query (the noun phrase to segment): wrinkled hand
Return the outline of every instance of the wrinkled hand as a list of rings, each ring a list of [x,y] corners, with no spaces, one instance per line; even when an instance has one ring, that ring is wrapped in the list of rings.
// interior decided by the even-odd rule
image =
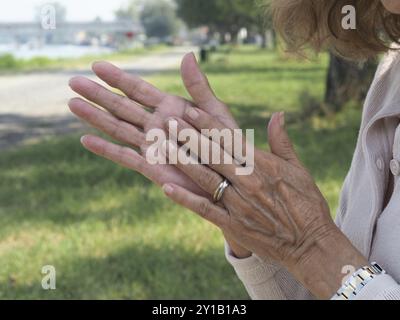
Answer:
[[[208,164],[208,167],[198,164],[176,164],[177,167],[199,185],[205,192],[212,195],[222,180],[226,177],[232,185],[226,189],[222,199],[223,208],[212,203],[209,199],[200,197],[181,187],[169,184],[164,187],[168,195],[178,202],[198,213],[218,226],[227,234],[233,236],[236,241],[261,257],[271,257],[285,265],[297,264],[312,247],[323,237],[333,230],[333,223],[327,203],[310,175],[297,158],[283,127],[283,113],[273,115],[269,129],[271,147],[275,154],[255,150],[255,164],[253,173],[249,175],[237,175],[238,164],[231,160],[232,164]],[[178,133],[185,129],[222,129],[224,125],[200,109],[190,110],[185,114],[184,119],[174,118],[178,125]],[[178,146],[170,140],[167,149],[163,149],[166,155]],[[181,157],[188,156],[185,149],[177,147]],[[211,145],[207,153],[211,154],[215,151]],[[207,137],[203,136],[198,132],[198,141]],[[203,159],[203,154],[197,154],[198,158]],[[223,154],[223,145],[221,145],[221,154]],[[189,148],[194,146],[186,144]],[[171,130],[170,135],[175,134]]]
[[[143,157],[149,145],[144,135],[153,128],[165,128],[167,120],[172,116],[179,122],[180,128],[191,127],[199,130],[210,128],[238,128],[226,105],[216,98],[205,77],[201,72],[193,55],[189,54],[183,59],[181,71],[184,84],[192,98],[193,102],[163,92],[139,78],[125,73],[107,62],[94,63],[93,70],[97,76],[111,86],[123,92],[126,96],[119,95],[83,77],[76,77],[70,80],[70,88],[91,102],[76,97],[68,103],[72,112],[93,126],[126,146],[120,146],[92,135],[83,137],[82,142],[85,148],[94,153],[142,174],[164,188],[166,194],[176,202],[192,210],[221,228],[230,244],[244,257],[254,252],[261,257],[271,257],[280,262],[317,296],[326,298],[338,288],[342,278],[341,269],[344,265],[363,266],[368,262],[335,226],[330,216],[327,204],[310,175],[297,158],[283,125],[282,114],[275,114],[270,123],[268,135],[271,153],[255,150],[255,172],[250,176],[238,176],[234,174],[234,165],[226,166],[176,165],[150,165]],[[224,176],[233,184],[226,190],[222,199],[223,206],[214,204],[209,200]],[[99,105],[104,109],[96,108],[92,103]]]
[[[367,261],[351,244],[334,223],[330,215],[330,211],[326,201],[309,173],[299,161],[284,127],[284,113],[276,113],[271,119],[268,130],[268,137],[271,153],[255,150],[255,162],[253,174],[246,176],[237,175],[238,164],[232,160],[227,162],[232,164],[207,164],[207,166],[196,163],[183,165],[178,162],[177,167],[194,181],[211,196],[226,177],[231,184],[225,191],[220,203],[215,204],[207,198],[196,195],[178,185],[166,184],[164,188],[165,194],[177,203],[190,209],[217,226],[230,238],[243,247],[263,258],[272,258],[286,268],[318,297],[326,298],[339,288],[342,277],[341,272],[343,266],[348,264],[358,266],[366,265]],[[177,121],[178,133],[185,129],[198,130],[196,142],[209,138],[200,134],[201,129],[224,128],[223,124],[200,109],[189,109],[182,118],[167,119],[166,128],[172,120]],[[173,137],[165,147],[164,152],[166,156],[173,150],[180,153],[181,158],[189,156],[186,148],[190,148],[195,153],[198,149],[187,143],[184,148],[175,144],[176,139],[172,130],[169,134]],[[220,148],[221,160],[228,152],[221,142]],[[215,144],[210,144],[207,157],[215,150]],[[195,157],[204,160],[200,151]]]

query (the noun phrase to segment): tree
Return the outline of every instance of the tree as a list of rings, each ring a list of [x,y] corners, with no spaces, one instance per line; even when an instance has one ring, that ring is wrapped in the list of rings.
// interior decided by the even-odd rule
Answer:
[[[140,14],[140,19],[148,37],[152,37],[165,38],[174,34],[177,30],[177,19],[176,12],[174,7],[169,1],[163,0],[150,0],[146,1]]]
[[[360,103],[364,101],[373,78],[376,68],[376,61],[370,61],[363,63],[356,63],[345,60],[330,53],[330,62],[326,82],[325,105],[329,113],[336,113],[342,110],[346,103],[353,101]]]
[[[177,10],[178,16],[184,20],[184,21],[189,27],[194,28],[200,26],[206,25],[210,27],[216,27],[219,14],[218,12],[219,8],[218,4],[218,0],[213,1],[195,0],[176,0],[177,6]]]
[[[144,4],[143,0],[131,0],[127,5],[126,7],[121,7],[117,10],[114,12],[116,20],[122,21],[126,20],[133,21],[138,21],[140,16],[140,13],[143,8],[143,4]]]
[[[228,33],[232,36],[233,40],[236,38],[237,34],[241,28],[246,28],[250,29],[256,27],[264,33],[263,16],[263,11],[259,4],[259,0],[176,0],[178,8],[178,14],[186,23],[190,27],[208,26],[212,32],[219,32],[220,34],[224,34]]]

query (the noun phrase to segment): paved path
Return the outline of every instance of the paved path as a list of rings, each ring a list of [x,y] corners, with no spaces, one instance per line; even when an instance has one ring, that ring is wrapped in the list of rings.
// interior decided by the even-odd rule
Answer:
[[[52,72],[45,72],[0,76],[0,150],[35,141],[42,138],[71,132],[82,129],[83,125],[72,116],[67,106],[67,100],[74,95],[68,86],[68,80],[73,76],[78,74],[92,77],[92,73],[89,69],[84,70]],[[178,47],[162,53],[157,53],[136,59],[130,63],[123,63],[113,62],[127,71],[141,75],[145,75],[177,69],[184,54],[194,49],[189,47]]]

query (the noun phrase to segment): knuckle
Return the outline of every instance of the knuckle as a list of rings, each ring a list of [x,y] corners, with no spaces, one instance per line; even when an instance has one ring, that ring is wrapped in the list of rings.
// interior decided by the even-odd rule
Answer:
[[[122,86],[124,82],[125,77],[125,73],[121,71],[117,73],[119,74],[118,75],[115,80],[116,87],[121,88],[122,88]]]
[[[286,195],[288,192],[288,187],[286,183],[283,178],[277,178],[275,182],[275,187],[278,192],[283,195]]]
[[[288,154],[291,154],[293,150],[293,146],[290,140],[286,139],[282,139],[281,144],[282,150]]]
[[[95,90],[94,88],[93,95],[93,99],[94,101],[98,101],[99,100],[101,96],[101,92],[102,88],[98,85],[98,87],[97,85]]]
[[[281,170],[282,168],[280,164],[273,155],[272,157],[270,157],[265,166],[266,170],[271,177],[275,177],[275,178],[280,176]]]
[[[199,78],[197,79],[192,79],[189,81],[188,81],[187,85],[188,89],[195,89],[203,85],[204,81],[205,80]]]
[[[223,141],[224,151],[225,149],[228,153],[233,154],[235,153],[235,149],[237,149],[239,148],[236,148],[234,139],[232,133],[231,135],[232,139],[224,139]],[[236,150],[236,153],[239,153],[238,150]]]
[[[213,134],[221,135],[222,133],[220,129],[219,120],[214,117],[213,117],[205,112],[200,110],[199,112],[199,116],[196,120],[197,123],[198,121],[199,126],[201,126],[208,129],[208,134],[209,138],[212,138]],[[214,133],[213,129],[216,129]]]
[[[208,172],[201,172],[202,170],[198,173],[200,173],[198,178],[201,185],[208,188],[212,188],[216,187],[218,183],[216,180],[216,178],[212,173]],[[199,166],[198,166],[199,168],[201,167]]]
[[[209,216],[210,214],[211,209],[209,201],[208,202],[205,198],[204,200],[200,201],[198,205],[198,212],[201,216],[205,218]]]
[[[116,137],[118,133],[119,129],[119,125],[116,123],[112,123],[112,125],[110,129],[110,134],[112,137]]]
[[[122,105],[126,102],[125,101],[123,96],[116,95],[118,94],[113,94],[113,95],[110,102],[111,102],[110,105],[111,109],[110,111],[118,115],[120,111],[121,105]]]
[[[253,186],[253,190],[257,191],[258,192],[262,189],[264,185],[262,179],[258,177],[256,177],[252,182]]]
[[[101,124],[101,119],[102,119],[99,112],[96,111],[98,110],[92,109],[96,112],[92,112],[87,115],[86,118],[89,122],[93,125]]]
[[[141,80],[136,84],[136,95],[145,96],[150,95],[151,93],[149,89],[149,88],[148,84]]]
[[[135,115],[136,118],[138,123],[144,126],[149,120],[148,114],[142,108],[138,108],[138,112]],[[135,105],[134,107],[136,107]]]
[[[284,139],[282,139],[281,143],[283,147],[287,149],[291,149],[292,148],[292,144],[290,140],[286,138]]]
[[[144,141],[143,139],[139,145],[140,152],[142,155],[146,155],[148,148],[149,150],[150,144],[146,143],[145,139]]]
[[[125,163],[125,159],[126,151],[124,147],[119,147],[117,150],[117,155],[116,153],[117,161],[122,165],[126,164]]]
[[[132,81],[132,80],[128,78],[127,77],[127,81],[129,79],[128,92],[129,93],[128,96],[132,97],[136,97],[137,95],[142,93],[143,89],[143,83],[140,81]]]
[[[119,123],[114,123],[111,129],[111,133],[110,131],[111,136],[119,140],[123,140],[125,139],[125,135],[124,131],[122,127],[122,124],[118,122]]]
[[[139,91],[139,89],[137,85],[135,84],[131,84],[129,87],[129,96],[132,97],[138,96],[137,95]]]
[[[169,94],[170,95],[165,95],[161,101],[161,104],[168,105],[172,105],[181,106],[184,102],[181,98],[175,95],[171,95]],[[184,109],[184,106],[183,107]]]
[[[248,189],[248,194],[252,196],[254,196],[258,194],[263,189],[264,185],[264,184],[261,178],[257,176],[253,177],[249,178],[251,179],[244,179],[245,182],[244,183],[246,186],[247,191]]]

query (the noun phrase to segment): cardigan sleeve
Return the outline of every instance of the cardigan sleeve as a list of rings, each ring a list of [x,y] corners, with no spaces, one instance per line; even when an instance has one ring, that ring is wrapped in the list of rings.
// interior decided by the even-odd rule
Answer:
[[[255,255],[245,259],[241,259],[235,258],[227,244],[225,244],[225,251],[227,259],[234,268],[239,278],[243,283],[250,297],[255,300],[312,300],[316,298],[288,272],[274,261],[264,259],[262,260]],[[388,273],[372,279],[359,293],[354,300],[400,300],[400,286]]]
[[[239,259],[234,256],[228,244],[225,242],[225,254],[228,261],[233,267],[238,277],[242,282],[250,297],[255,300],[310,300],[314,298],[310,292],[306,289],[284,268],[272,260],[266,259],[262,259],[253,254],[251,257],[244,259]]]
[[[400,286],[389,274],[384,274],[376,277],[367,283],[355,298],[354,300],[400,300]]]

